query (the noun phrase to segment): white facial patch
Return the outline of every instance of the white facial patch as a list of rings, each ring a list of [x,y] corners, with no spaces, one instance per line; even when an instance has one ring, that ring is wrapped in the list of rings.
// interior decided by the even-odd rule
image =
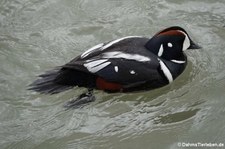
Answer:
[[[190,40],[188,36],[185,32],[178,30],[180,32],[184,34],[185,35],[185,39],[184,39],[182,51],[183,51],[187,50],[190,46]]]
[[[170,71],[167,67],[162,60],[158,59],[159,61],[160,67],[163,72],[163,73],[169,82],[170,83],[174,82],[173,81],[173,77]]]
[[[104,45],[102,42],[101,44],[99,44],[91,48],[84,52],[81,56],[81,58],[85,58],[87,56],[91,53],[98,49]]]
[[[113,52],[107,52],[103,54],[103,58],[110,58],[108,59],[113,58],[121,58],[129,60],[133,60],[141,62],[146,62],[151,60],[150,58],[142,55],[137,54],[133,54],[125,53],[119,51],[115,51]]]
[[[163,45],[162,43],[158,52],[158,56],[161,57],[163,53],[164,49],[163,50]]]

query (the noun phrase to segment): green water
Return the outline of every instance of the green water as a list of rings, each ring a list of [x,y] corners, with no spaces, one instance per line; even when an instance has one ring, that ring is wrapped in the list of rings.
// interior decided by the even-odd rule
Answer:
[[[225,0],[191,0],[187,1],[181,0],[142,0],[136,1],[118,0],[17,0],[0,0],[0,149],[7,149],[127,149],[179,149],[178,143],[225,143],[225,31]],[[26,90],[26,86],[36,79],[37,75],[55,66],[62,65],[92,46],[102,42],[130,35],[142,35],[150,37],[159,30],[172,25],[179,25],[186,29],[190,34],[204,49],[187,52],[189,63],[184,73],[172,84],[163,88],[147,92],[124,94],[120,93],[114,94],[109,94],[98,91],[94,92],[97,100],[81,109],[66,110],[62,107],[65,102],[78,96],[84,89],[73,89],[57,95],[42,95]]]

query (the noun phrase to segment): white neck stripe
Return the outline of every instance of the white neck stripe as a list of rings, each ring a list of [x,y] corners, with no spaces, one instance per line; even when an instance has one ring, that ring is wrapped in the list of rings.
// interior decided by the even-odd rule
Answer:
[[[173,62],[179,64],[183,64],[187,61],[177,60],[170,60]]]
[[[160,67],[163,72],[163,73],[169,82],[170,83],[174,82],[173,81],[173,77],[170,71],[167,66],[166,66],[162,60],[158,59],[160,64]]]

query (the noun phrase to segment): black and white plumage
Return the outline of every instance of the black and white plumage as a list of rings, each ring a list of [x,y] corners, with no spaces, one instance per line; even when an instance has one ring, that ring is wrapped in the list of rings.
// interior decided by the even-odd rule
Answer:
[[[75,86],[104,90],[110,92],[124,92],[153,89],[164,86],[170,83],[180,75],[186,67],[187,59],[184,51],[188,49],[197,49],[199,48],[190,38],[186,31],[180,27],[175,26],[163,30],[153,36],[151,39],[138,36],[130,36],[104,43],[99,44],[91,48],[68,63],[42,75],[32,84],[30,89],[43,93],[49,93],[51,94],[63,91]]]

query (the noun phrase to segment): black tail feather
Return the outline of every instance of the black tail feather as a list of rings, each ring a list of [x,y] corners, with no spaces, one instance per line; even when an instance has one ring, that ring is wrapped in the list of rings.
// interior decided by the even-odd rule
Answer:
[[[65,91],[66,90],[70,89],[74,86],[67,85],[63,85],[56,83],[56,81],[55,80],[60,73],[60,69],[55,69],[50,71],[49,71],[44,74],[43,74],[39,76],[40,78],[35,81],[31,84],[30,84],[28,89],[31,90],[42,93],[43,94],[54,94]]]

